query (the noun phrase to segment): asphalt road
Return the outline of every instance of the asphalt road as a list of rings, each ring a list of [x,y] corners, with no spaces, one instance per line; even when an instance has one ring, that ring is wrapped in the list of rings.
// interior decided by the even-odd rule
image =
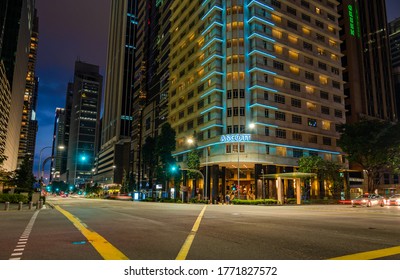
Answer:
[[[0,210],[0,259],[45,260],[96,260],[107,259],[105,252],[118,254],[132,260],[175,260],[180,252],[185,251],[184,260],[321,260],[344,257],[346,259],[377,259],[400,260],[400,207],[392,206],[366,208],[362,207],[354,208],[348,205],[295,205],[273,206],[213,205],[206,206],[198,204],[178,204],[84,199],[80,198],[52,198],[47,201],[57,207],[38,210],[6,211]]]

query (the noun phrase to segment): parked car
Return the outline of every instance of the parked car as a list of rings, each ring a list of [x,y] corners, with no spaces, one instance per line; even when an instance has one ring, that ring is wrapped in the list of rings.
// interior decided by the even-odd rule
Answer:
[[[382,207],[385,205],[385,198],[382,196],[374,194],[370,194],[366,193],[366,194],[361,195],[356,198],[351,200],[351,203],[353,207],[357,206],[357,205],[361,206],[365,206],[369,207],[373,206],[378,205]]]
[[[397,194],[393,195],[386,200],[386,205],[394,205],[399,206],[400,204],[400,194]]]

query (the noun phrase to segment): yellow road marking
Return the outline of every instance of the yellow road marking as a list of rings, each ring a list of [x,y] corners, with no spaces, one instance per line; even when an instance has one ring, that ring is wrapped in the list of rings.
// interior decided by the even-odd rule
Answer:
[[[384,257],[389,256],[400,254],[400,246],[395,246],[397,247],[394,247],[383,249],[376,250],[365,252],[347,255],[330,259],[331,260],[368,260],[380,258]]]
[[[82,224],[77,218],[67,211],[61,208],[60,206],[56,205],[55,208],[70,220],[73,224],[87,239],[100,255],[106,260],[128,260],[130,259],[120,251],[99,234],[89,229]]]
[[[185,241],[181,249],[176,258],[176,260],[185,260],[189,251],[191,246],[199,227],[201,221],[205,211],[207,207],[207,205],[204,206],[204,207],[197,218],[193,226],[191,231]]]

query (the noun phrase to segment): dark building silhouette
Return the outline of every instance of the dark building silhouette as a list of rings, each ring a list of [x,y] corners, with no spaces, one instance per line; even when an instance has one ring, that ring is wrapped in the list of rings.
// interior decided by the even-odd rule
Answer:
[[[388,78],[392,76],[390,59],[389,38],[387,27],[387,21],[385,0],[367,1],[341,0],[339,5],[340,21],[340,37],[343,42],[341,48],[343,54],[342,61],[342,66],[344,67],[343,78],[345,82],[344,91],[346,98],[346,122],[355,122],[365,117],[383,119],[392,121],[397,120],[394,90],[392,79]]]
[[[67,161],[66,180],[69,184],[82,185],[92,181],[93,173],[92,169],[94,164],[97,149],[97,140],[99,136],[99,126],[101,102],[102,88],[103,77],[99,73],[99,66],[76,60],[75,64],[74,79],[72,85],[72,97],[71,110],[69,122],[69,135],[67,153]]]
[[[9,117],[7,127],[6,146],[5,144],[4,154],[7,158],[4,164],[4,168],[8,170],[14,170],[17,168],[19,149],[22,116],[23,112],[24,99],[28,69],[30,44],[32,36],[32,29],[34,25],[35,11],[33,0],[0,0],[0,38],[1,42],[0,53],[0,59],[4,65],[4,72],[10,86],[11,95]]]
[[[116,184],[121,184],[125,175],[129,173],[129,160],[131,141],[132,117],[132,105],[134,74],[134,66],[135,42],[137,22],[136,6],[138,1],[128,0],[117,0],[111,2],[108,48],[104,100],[104,110],[101,122],[101,144],[99,153],[96,159],[94,181],[99,184],[106,186]]]

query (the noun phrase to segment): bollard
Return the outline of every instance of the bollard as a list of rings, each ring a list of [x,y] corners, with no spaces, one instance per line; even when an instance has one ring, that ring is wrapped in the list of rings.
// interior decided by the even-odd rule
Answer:
[[[9,209],[9,205],[10,203],[9,202],[5,202],[5,211],[8,211]]]
[[[42,209],[43,205],[43,200],[39,200],[39,209]]]
[[[29,210],[31,210],[33,205],[33,202],[31,200],[29,203]]]
[[[36,210],[40,209],[39,206],[40,208],[39,204],[39,200],[36,204]]]
[[[19,202],[18,209],[18,210],[22,210],[23,202]]]

